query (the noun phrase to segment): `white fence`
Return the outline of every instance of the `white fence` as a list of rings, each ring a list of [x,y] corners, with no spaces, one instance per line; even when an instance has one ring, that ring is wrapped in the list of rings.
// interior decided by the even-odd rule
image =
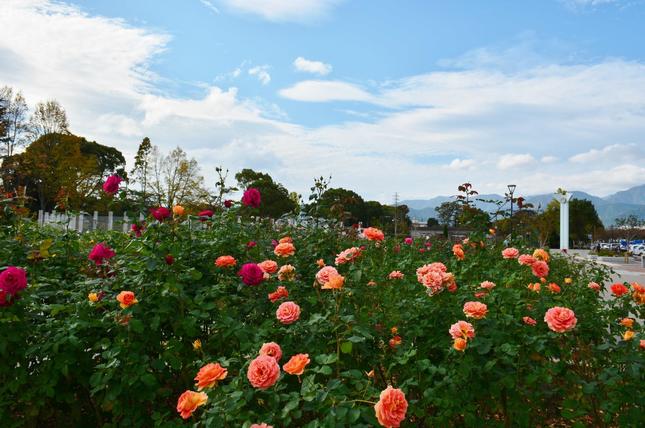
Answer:
[[[121,230],[125,233],[128,233],[136,217],[129,217],[125,211],[122,216],[114,216],[111,211],[105,215],[101,215],[95,210],[92,216],[87,213],[80,213],[76,215],[70,215],[66,213],[46,212],[39,210],[38,215],[38,224],[41,226],[48,225],[69,230],[75,230],[81,233],[88,230],[95,230],[99,229],[106,230]],[[139,221],[144,220],[144,214],[139,214]]]

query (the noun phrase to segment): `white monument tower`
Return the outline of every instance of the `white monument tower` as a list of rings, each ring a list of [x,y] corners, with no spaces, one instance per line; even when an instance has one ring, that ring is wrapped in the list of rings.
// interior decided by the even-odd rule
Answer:
[[[569,250],[569,202],[572,196],[572,194],[562,189],[558,189],[558,191],[554,194],[555,198],[560,204],[560,250]]]

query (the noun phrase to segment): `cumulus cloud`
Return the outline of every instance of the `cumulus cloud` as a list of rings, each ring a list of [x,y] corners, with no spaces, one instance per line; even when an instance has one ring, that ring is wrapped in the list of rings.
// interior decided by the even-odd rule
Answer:
[[[470,169],[475,166],[476,162],[474,160],[470,159],[461,159],[457,158],[452,160],[450,164],[449,163],[448,168],[453,169]]]
[[[271,76],[268,72],[270,66],[266,65],[258,66],[253,67],[248,70],[249,75],[254,76],[264,85],[268,84],[271,80]]]
[[[279,95],[286,98],[299,101],[316,102],[345,101],[354,101],[373,102],[373,96],[359,86],[351,83],[340,81],[310,80],[299,82],[292,86],[279,91]]]
[[[232,10],[259,16],[269,21],[282,22],[288,21],[293,22],[310,22],[314,20],[325,16],[337,5],[344,0],[235,0],[220,0],[220,3]]]
[[[528,165],[534,163],[535,159],[532,155],[527,153],[528,154],[506,154],[502,156],[499,160],[497,164],[500,169],[507,169],[520,167]]]
[[[645,157],[645,149],[641,143],[641,145],[631,144],[611,144],[603,147],[599,149],[593,148],[588,151],[571,156],[569,160],[576,163],[583,163],[621,161],[622,162]]]
[[[299,57],[294,60],[293,65],[297,71],[306,72],[314,74],[325,75],[329,74],[332,70],[332,65],[324,63],[320,61],[316,61],[308,60],[302,57]]]

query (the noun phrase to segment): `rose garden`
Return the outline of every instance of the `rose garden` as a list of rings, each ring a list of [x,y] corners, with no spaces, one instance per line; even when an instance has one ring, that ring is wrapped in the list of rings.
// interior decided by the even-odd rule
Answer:
[[[254,215],[263,198],[251,187],[240,200],[192,214],[181,206],[152,208],[146,220],[133,225],[131,232],[97,231],[82,233],[38,226],[7,208],[0,228],[1,418],[3,426],[212,426],[249,427],[598,426],[638,426],[642,419],[644,341],[640,338],[645,286],[635,283],[610,283],[608,269],[544,249],[502,245],[492,230],[475,230],[464,240],[396,238],[372,227],[359,231],[341,226],[274,222]],[[104,185],[105,192],[116,193],[118,179]]]

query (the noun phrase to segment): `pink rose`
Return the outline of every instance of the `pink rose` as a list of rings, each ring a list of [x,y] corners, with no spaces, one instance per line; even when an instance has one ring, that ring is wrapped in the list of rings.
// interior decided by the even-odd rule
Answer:
[[[520,255],[518,259],[518,263],[521,265],[532,265],[536,260],[533,256],[526,254],[522,254],[524,255]]]
[[[524,316],[522,319],[524,323],[531,326],[535,326],[537,322],[532,318],[528,316]]]
[[[273,342],[264,343],[259,351],[259,355],[266,355],[272,357],[277,361],[281,360],[282,352],[281,347],[277,343]]]
[[[398,271],[393,271],[389,273],[388,278],[391,279],[402,279],[404,278],[404,274],[402,272]]]
[[[293,323],[298,320],[301,312],[300,307],[295,303],[291,301],[288,301],[281,304],[278,308],[276,312],[276,316],[279,321],[283,324],[288,325]]]
[[[266,260],[262,262],[257,265],[262,269],[263,272],[270,274],[277,272],[278,268],[278,263],[272,260]]]
[[[12,266],[11,265],[0,274],[0,292],[8,293],[14,296],[27,287],[27,280],[26,271],[22,269]]]
[[[116,254],[107,244],[103,243],[97,243],[93,248],[89,254],[87,259],[94,261],[97,266],[103,264],[104,261],[110,259],[116,255]]]
[[[535,276],[539,278],[548,276],[549,271],[549,267],[547,263],[543,261],[538,260],[531,265],[532,271]]]
[[[120,183],[122,182],[122,178],[115,174],[108,177],[102,186],[105,193],[111,196],[112,196],[118,192]]]
[[[490,281],[485,281],[480,284],[480,288],[487,289],[485,290],[490,290],[497,286],[496,285],[496,284]]]
[[[413,239],[411,237],[407,237],[404,239],[404,243],[407,245],[412,245],[413,243]]]
[[[262,424],[253,424],[248,428],[272,428],[274,427],[265,423],[260,423]]]
[[[473,325],[465,321],[459,321],[452,325],[449,330],[450,335],[454,339],[462,338],[467,340],[475,337],[475,331]]]
[[[260,355],[251,362],[247,371],[247,378],[254,388],[267,389],[274,385],[280,376],[280,368],[278,363],[275,358],[267,355]]]
[[[380,425],[387,428],[398,428],[405,419],[408,406],[408,403],[402,390],[393,388],[389,386],[380,393],[380,398],[374,407],[376,416]]]
[[[562,333],[572,330],[577,325],[577,319],[574,312],[571,309],[563,307],[552,307],[545,314],[544,320],[552,331]]]
[[[334,277],[339,275],[338,271],[333,267],[331,266],[325,266],[318,271],[315,276],[316,277],[316,281],[321,285],[323,285],[330,281],[330,277]]]
[[[514,259],[518,257],[519,255],[519,250],[515,248],[511,247],[512,248],[507,248],[502,251],[502,255],[504,259]]]
[[[254,208],[258,208],[261,203],[261,195],[258,189],[254,188],[248,188],[244,193],[241,201],[243,205]]]
[[[246,285],[254,286],[259,284],[263,281],[264,277],[264,273],[260,266],[254,263],[245,263],[241,268],[238,273],[242,280]]]
[[[487,305],[483,303],[475,301],[471,301],[465,303],[463,307],[463,311],[465,315],[469,318],[480,319],[485,318],[487,311]]]
[[[164,219],[168,218],[172,215],[171,214],[170,210],[164,207],[159,207],[154,209],[150,209],[150,211],[153,217],[160,222],[163,222]]]
[[[598,292],[601,290],[601,286],[598,283],[594,282],[589,282],[588,287],[594,291]]]

